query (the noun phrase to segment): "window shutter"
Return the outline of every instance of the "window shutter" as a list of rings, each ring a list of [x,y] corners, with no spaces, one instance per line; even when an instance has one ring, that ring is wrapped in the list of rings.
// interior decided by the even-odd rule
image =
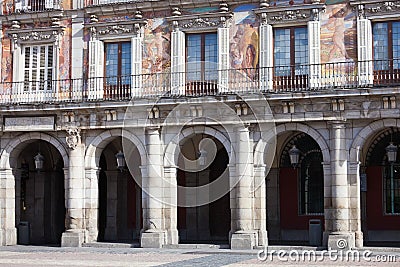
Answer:
[[[53,9],[54,8],[54,4],[53,0],[45,0],[45,9]]]
[[[309,80],[310,88],[318,88],[321,84],[321,67],[320,62],[321,64],[320,55],[320,21],[309,21],[308,24],[308,32],[309,54],[309,64],[310,68],[309,73]]]
[[[104,69],[103,64],[104,66],[104,45],[102,41],[96,40],[92,40],[94,41],[89,41],[89,69],[88,94],[88,99],[91,100],[102,99],[104,94],[103,89]]]
[[[223,28],[218,28],[218,67],[218,84],[219,92],[227,92],[229,88],[228,86],[229,78],[229,28],[225,27]]]
[[[261,24],[259,28],[260,39],[260,64],[259,62],[260,70],[260,91],[269,91],[273,89],[273,68],[272,70],[273,62],[273,33],[272,26],[267,24]]]
[[[373,84],[372,56],[372,37],[373,39],[372,32],[371,21],[368,19],[357,19],[357,31],[358,53],[358,73],[359,85],[368,85]]]
[[[171,94],[178,95],[184,95],[185,91],[185,33],[179,30],[172,31],[171,42],[171,48],[172,52],[171,61]]]
[[[139,34],[135,35],[137,36],[131,38],[131,58],[132,64],[131,62],[132,70],[132,86],[133,84],[132,96],[139,96],[141,95],[142,85],[142,51],[143,47],[142,36]]]

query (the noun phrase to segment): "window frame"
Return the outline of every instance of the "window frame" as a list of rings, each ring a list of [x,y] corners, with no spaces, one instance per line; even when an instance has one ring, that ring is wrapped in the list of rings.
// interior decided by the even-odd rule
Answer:
[[[56,55],[57,55],[55,51],[56,47],[53,43],[45,43],[43,44],[26,44],[21,47],[22,58],[21,65],[23,66],[21,76],[22,74],[22,80],[24,84],[23,89],[24,92],[32,92],[49,91],[53,88],[52,84],[55,79],[55,75]],[[46,49],[45,50],[44,62],[45,66],[41,65],[42,48]],[[28,48],[30,53],[28,61],[26,53]],[[41,75],[42,71],[43,71],[46,78],[42,79]],[[50,50],[52,59],[49,62]],[[49,71],[52,78],[49,81]],[[34,61],[36,57],[36,65],[37,66],[33,66],[35,63]],[[26,74],[28,71],[28,79],[26,79]],[[36,49],[36,53],[33,53],[35,47]],[[26,67],[28,62],[28,68]],[[33,74],[35,70],[36,74]]]
[[[104,41],[104,68],[103,72],[104,82],[104,94],[105,98],[116,99],[122,99],[129,98],[131,94],[132,86],[132,42],[129,40],[109,39],[111,40]],[[107,70],[108,66],[107,61],[109,54],[107,50],[109,45],[114,45],[117,44],[117,75],[113,76],[107,76]],[[127,63],[129,66],[129,71],[124,74],[125,71],[123,70],[125,65],[122,64],[123,58],[123,44],[129,44],[129,45],[125,52],[128,52],[129,56]]]
[[[385,84],[389,83],[400,83],[400,57],[394,59],[394,51],[393,47],[394,43],[393,32],[393,24],[398,22],[398,33],[400,36],[400,21],[396,20],[390,20],[386,21],[372,21],[372,53],[373,63],[374,83],[378,85],[382,82]],[[383,24],[387,26],[387,30],[384,41],[388,44],[382,46],[386,48],[384,52],[387,54],[387,58],[377,58],[376,53],[377,46],[374,44],[377,42],[376,39],[377,34],[375,28],[379,24]],[[398,45],[398,50],[400,54],[400,45]]]
[[[396,189],[396,185],[394,184],[392,189],[392,186],[390,182],[391,181],[390,172],[392,167],[397,169],[400,170],[400,164],[395,163],[393,164],[388,163],[383,167],[382,172],[382,190],[383,190],[382,194],[383,200],[382,198],[383,211],[384,215],[391,216],[396,216],[400,215],[400,189]],[[397,195],[396,192],[394,194],[393,201],[393,208],[395,209],[390,212],[388,210],[388,204],[392,207],[392,199],[390,199],[389,203],[388,203],[388,199],[392,197],[390,193],[388,196],[388,186],[391,194],[393,190],[394,191],[397,191]],[[398,174],[396,179],[394,176],[394,182],[398,184],[400,184],[400,174]],[[397,196],[397,208],[397,212],[396,209],[396,194]]]
[[[323,167],[321,163],[321,150],[309,150],[306,154],[302,156],[302,160],[300,163],[300,168],[298,174],[298,214],[302,216],[307,215],[324,215],[324,186]],[[320,177],[316,177],[309,175],[308,177],[313,178],[308,180],[308,186],[308,190],[304,189],[306,181],[304,175],[307,175],[309,166],[314,162],[320,164],[318,165]],[[313,212],[309,212],[310,207],[314,202],[320,200],[318,205],[322,210]],[[320,178],[320,183],[315,186],[310,186],[309,182],[315,181]],[[313,157],[308,165],[304,166],[305,160],[307,160],[307,157]],[[319,189],[319,198],[309,199],[318,193],[315,188]],[[314,188],[314,192],[310,193],[311,191],[309,188]],[[307,196],[309,192],[312,196],[311,197]],[[315,169],[312,173],[315,173]],[[317,188],[318,185],[321,188]],[[304,167],[308,169],[305,170]]]
[[[185,36],[185,52],[186,58],[185,65],[186,63],[185,73],[189,74],[188,68],[189,60],[188,62],[189,56],[189,38],[192,36],[200,36],[200,80],[194,79],[192,80],[187,78],[190,75],[186,75],[186,82],[217,82],[218,78],[218,75],[215,76],[215,79],[207,79],[207,72],[209,72],[206,67],[206,62],[215,63],[215,68],[216,69],[212,68],[211,73],[215,70],[216,73],[218,73],[218,55],[219,51],[218,42],[218,33],[213,31],[206,32],[200,32],[186,33]],[[215,41],[215,52],[213,57],[216,59],[216,62],[206,61],[206,37],[213,35],[213,41]],[[196,62],[198,61],[193,61]]]
[[[282,27],[273,27],[273,71],[274,87],[277,89],[306,88],[308,87],[310,70],[309,67],[309,53],[310,45],[309,47],[308,37],[309,31],[307,25],[291,26],[285,25]],[[276,32],[280,30],[289,30],[289,66],[276,65],[276,54],[277,56],[276,49],[277,49],[276,42]],[[301,40],[306,40],[307,44],[306,49],[304,50],[307,62],[298,64],[296,62],[296,29],[304,29],[306,32],[306,39],[298,39]],[[283,68],[284,73],[281,75],[277,74],[279,68]],[[301,73],[297,74],[298,70]],[[304,67],[305,71],[301,69]]]

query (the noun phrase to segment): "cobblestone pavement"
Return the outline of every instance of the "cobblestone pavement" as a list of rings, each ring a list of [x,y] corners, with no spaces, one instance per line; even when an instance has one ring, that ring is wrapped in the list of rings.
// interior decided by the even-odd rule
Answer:
[[[400,266],[400,250],[383,249],[371,250],[371,254],[363,254],[365,250],[359,251],[361,259],[349,257],[347,261],[345,256],[325,254],[325,257],[321,258],[321,252],[316,252],[316,256],[308,259],[308,254],[303,254],[303,251],[296,251],[286,250],[285,254],[269,256],[264,260],[258,259],[258,250],[248,251],[233,251],[226,249],[149,249],[131,248],[127,249],[115,248],[66,248],[46,247],[24,246],[13,246],[11,247],[0,247],[0,266],[85,266],[161,266],[165,267],[186,266],[194,267],[201,266],[227,266],[231,267],[244,266],[308,266]],[[260,254],[261,258],[266,254]]]

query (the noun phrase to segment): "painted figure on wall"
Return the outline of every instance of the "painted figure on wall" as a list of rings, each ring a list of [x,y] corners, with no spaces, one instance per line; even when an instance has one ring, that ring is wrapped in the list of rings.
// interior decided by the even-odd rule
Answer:
[[[247,11],[243,12],[236,12],[234,15],[234,20],[235,22],[231,29],[230,34],[231,34],[230,41],[230,61],[231,67],[240,71],[246,74],[249,78],[254,79],[257,73],[259,49],[258,23],[255,16],[252,12]]]
[[[328,25],[333,25],[333,32],[332,39],[333,45],[329,53],[329,59],[330,61],[336,57],[340,57],[346,59],[350,58],[347,52],[345,45],[345,30],[346,32],[345,23],[345,16],[349,13],[349,9],[347,5],[342,7],[340,6],[332,10],[332,14],[329,16]]]
[[[328,5],[326,11],[322,16],[321,33],[321,52],[322,62],[345,62],[354,61],[356,58],[356,53],[354,47],[355,31],[354,14],[348,4],[342,3],[343,4]]]
[[[143,66],[143,73],[157,73],[165,71],[166,69],[170,67],[170,34],[168,25],[164,19],[159,18],[157,19],[148,20],[148,24],[145,29],[144,45]]]
[[[11,82],[12,80],[12,58],[11,47],[11,43],[10,39],[3,39],[2,42],[2,66],[1,75],[2,73],[1,81],[4,82]]]

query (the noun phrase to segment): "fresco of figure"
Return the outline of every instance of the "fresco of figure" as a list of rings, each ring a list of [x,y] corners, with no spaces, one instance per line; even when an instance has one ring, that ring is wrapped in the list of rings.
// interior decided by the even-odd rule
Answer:
[[[257,73],[256,69],[258,66],[258,51],[259,49],[258,44],[259,40],[258,31],[257,27],[255,27],[256,21],[254,17],[248,12],[243,12],[240,14],[234,14],[237,16],[236,19],[235,24],[231,30],[230,51],[230,57],[231,67],[240,71],[246,74],[249,78],[254,79]]]
[[[340,6],[332,10],[332,14],[329,16],[328,25],[333,25],[333,29],[332,40],[333,44],[331,49],[329,52],[329,62],[336,58],[350,59],[345,46],[345,33],[346,29],[345,24],[345,17],[349,14],[350,10],[347,5],[343,5],[345,6]]]
[[[169,38],[170,36],[168,30],[163,20],[150,20],[146,30],[145,35],[145,53],[143,59],[143,69],[145,73],[156,73],[164,71],[170,65],[169,42]]]

